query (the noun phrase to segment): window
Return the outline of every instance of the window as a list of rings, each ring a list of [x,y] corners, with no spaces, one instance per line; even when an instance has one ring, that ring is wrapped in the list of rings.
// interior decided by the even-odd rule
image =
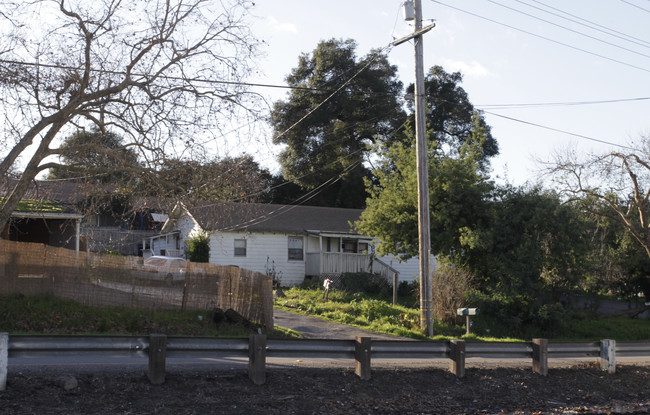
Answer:
[[[237,256],[246,256],[247,250],[246,240],[244,239],[235,239],[234,242],[234,255]]]
[[[344,239],[342,243],[343,247],[343,252],[346,253],[356,253],[357,251],[357,247],[356,240],[354,240]]]
[[[303,260],[303,238],[296,236],[290,236],[288,239],[288,260]]]
[[[369,244],[366,242],[359,242],[358,247],[359,253],[368,254],[369,252]]]

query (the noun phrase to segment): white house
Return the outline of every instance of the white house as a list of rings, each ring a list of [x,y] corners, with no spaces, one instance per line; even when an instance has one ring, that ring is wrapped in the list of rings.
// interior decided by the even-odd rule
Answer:
[[[397,274],[400,281],[412,281],[418,279],[419,267],[417,258],[402,262],[393,257],[376,257],[373,252],[373,238],[355,233],[351,224],[359,218],[362,210],[305,206],[244,203],[215,203],[195,207],[178,204],[170,214],[159,236],[151,239],[152,253],[157,255],[184,256],[184,241],[202,232],[207,232],[210,242],[210,262],[222,265],[234,265],[273,276],[284,286],[299,284],[308,276],[336,275],[345,272],[357,272],[362,271],[378,273],[392,279],[392,274]]]

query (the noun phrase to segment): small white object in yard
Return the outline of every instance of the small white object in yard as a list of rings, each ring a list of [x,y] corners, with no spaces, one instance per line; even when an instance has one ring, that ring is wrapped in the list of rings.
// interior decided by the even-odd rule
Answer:
[[[203,316],[201,315],[198,316],[199,321],[202,321],[203,320]]]

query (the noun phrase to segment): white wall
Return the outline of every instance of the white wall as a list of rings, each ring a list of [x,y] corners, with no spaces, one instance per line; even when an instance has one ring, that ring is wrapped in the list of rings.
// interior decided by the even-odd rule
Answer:
[[[419,281],[419,258],[415,257],[402,262],[394,255],[392,254],[378,258],[397,270],[399,273],[399,282],[406,281],[408,282]],[[430,271],[432,272],[436,270],[436,264],[435,257],[431,255],[430,262]]]
[[[284,287],[299,284],[304,280],[305,272],[305,260],[307,237],[303,236],[303,260],[288,260],[288,234],[272,233],[252,233],[226,232],[224,233],[214,233],[210,235],[210,263],[222,265],[234,265],[268,275],[275,269],[276,276]],[[243,239],[247,240],[245,257],[234,255],[234,239]]]

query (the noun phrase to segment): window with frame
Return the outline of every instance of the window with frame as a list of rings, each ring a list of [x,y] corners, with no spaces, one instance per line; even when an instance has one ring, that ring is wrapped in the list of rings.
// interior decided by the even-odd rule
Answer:
[[[342,241],[343,251],[345,253],[357,253],[357,240],[345,239]]]
[[[366,242],[359,242],[358,245],[358,249],[359,253],[367,254],[370,252],[369,249],[369,244]]]
[[[290,236],[288,239],[288,260],[303,260],[303,237],[297,236]]]
[[[247,253],[247,248],[246,239],[235,239],[234,242],[234,256],[236,256],[245,257]]]

